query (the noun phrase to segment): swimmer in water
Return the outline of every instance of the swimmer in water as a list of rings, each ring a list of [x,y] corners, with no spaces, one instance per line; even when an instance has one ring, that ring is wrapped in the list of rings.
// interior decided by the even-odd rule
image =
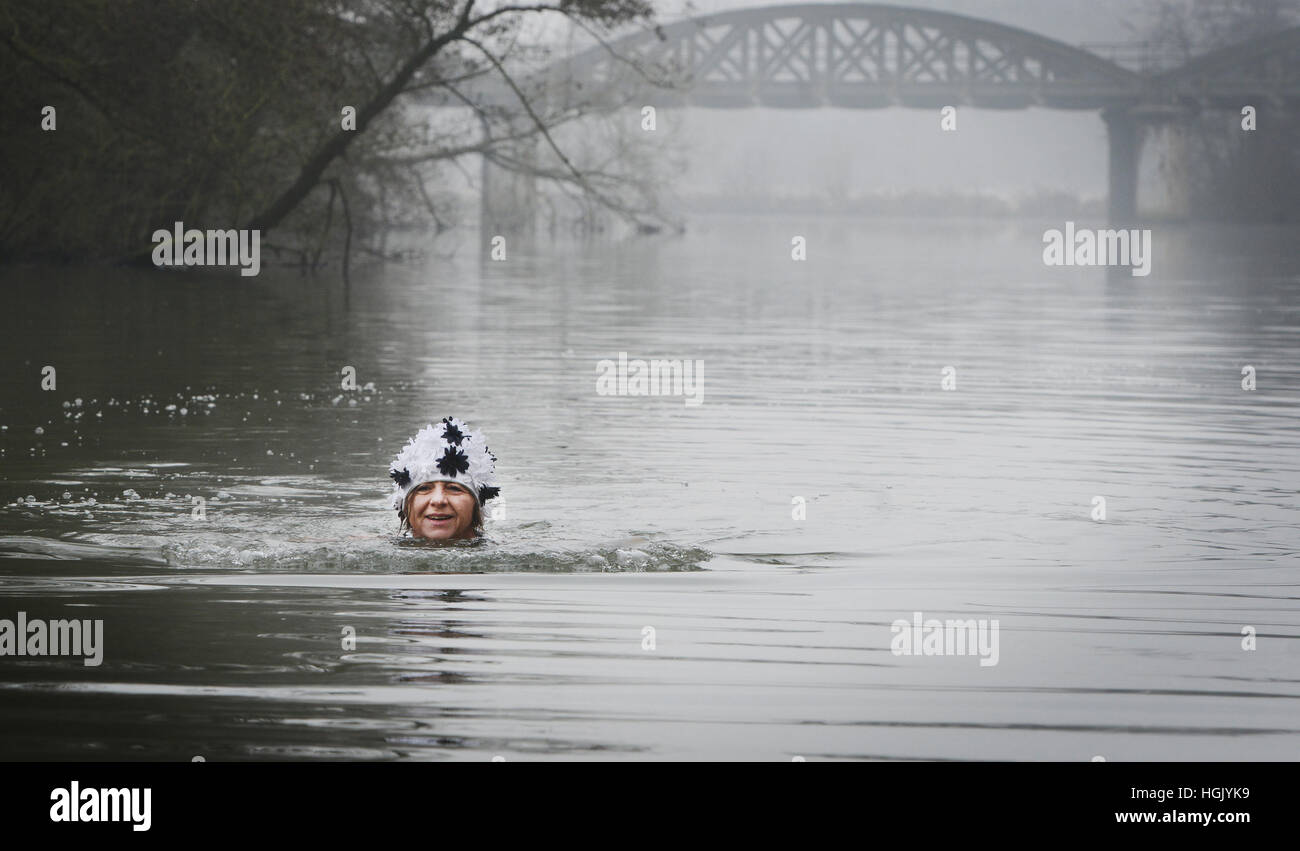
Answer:
[[[463,422],[448,416],[439,423],[420,430],[399,453],[390,466],[389,475],[394,480],[393,506],[399,515],[402,536],[446,542],[480,538],[483,533],[483,504],[501,492],[495,485],[495,456],[490,452],[482,434],[471,430]]]

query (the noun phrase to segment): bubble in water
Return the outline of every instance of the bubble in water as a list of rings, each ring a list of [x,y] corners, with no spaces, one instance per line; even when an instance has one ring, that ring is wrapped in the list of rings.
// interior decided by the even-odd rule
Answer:
[[[92,497],[87,499],[87,501],[86,501],[88,505],[94,505],[96,504],[96,500]]]
[[[66,500],[71,499],[71,495],[72,496],[70,492],[65,491],[62,495],[62,499]]]
[[[230,493],[223,491],[219,491],[217,495],[217,499],[231,499],[232,497]]]
[[[44,434],[44,428],[39,426],[35,428],[35,434],[39,436]]]
[[[123,497],[129,500],[138,500],[142,497],[133,489],[127,489],[123,491]]]
[[[36,499],[34,495],[28,495],[25,501],[29,504],[36,504]]]

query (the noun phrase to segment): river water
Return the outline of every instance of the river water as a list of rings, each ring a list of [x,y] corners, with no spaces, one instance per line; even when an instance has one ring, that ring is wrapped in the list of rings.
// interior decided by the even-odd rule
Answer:
[[[43,267],[5,269],[1,389],[0,618],[103,620],[102,665],[86,667],[79,656],[0,656],[0,756],[6,759],[742,759],[1297,759],[1300,755],[1297,485],[1300,481],[1300,275],[1291,231],[1157,227],[1151,276],[1042,265],[1042,231],[1062,224],[695,216],[686,235],[618,242],[517,241],[502,261],[479,261],[476,243],[438,244],[425,261],[308,278],[264,264],[260,277]],[[498,459],[503,501],[483,546],[439,549],[399,542],[388,502],[387,462],[416,429],[451,413],[484,430]],[[620,356],[703,361],[703,401],[597,394],[597,363]],[[892,622],[915,614],[999,623],[997,665],[971,655],[894,655]],[[792,237],[807,238],[807,261],[791,260]],[[341,389],[344,368],[354,368],[358,390]],[[54,366],[55,390],[41,389],[45,366]]]

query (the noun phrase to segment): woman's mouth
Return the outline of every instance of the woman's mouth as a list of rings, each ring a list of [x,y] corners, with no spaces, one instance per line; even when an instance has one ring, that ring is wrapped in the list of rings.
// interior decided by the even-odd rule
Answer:
[[[441,515],[430,514],[425,516],[425,520],[429,522],[440,523],[445,522],[449,522],[455,519],[453,515],[449,514]]]

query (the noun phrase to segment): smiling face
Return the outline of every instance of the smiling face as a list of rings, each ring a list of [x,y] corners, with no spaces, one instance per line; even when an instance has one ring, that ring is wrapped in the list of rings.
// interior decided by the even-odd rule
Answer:
[[[414,537],[438,540],[466,539],[476,537],[477,506],[473,495],[466,486],[452,482],[425,482],[412,489],[407,500],[407,518]]]

